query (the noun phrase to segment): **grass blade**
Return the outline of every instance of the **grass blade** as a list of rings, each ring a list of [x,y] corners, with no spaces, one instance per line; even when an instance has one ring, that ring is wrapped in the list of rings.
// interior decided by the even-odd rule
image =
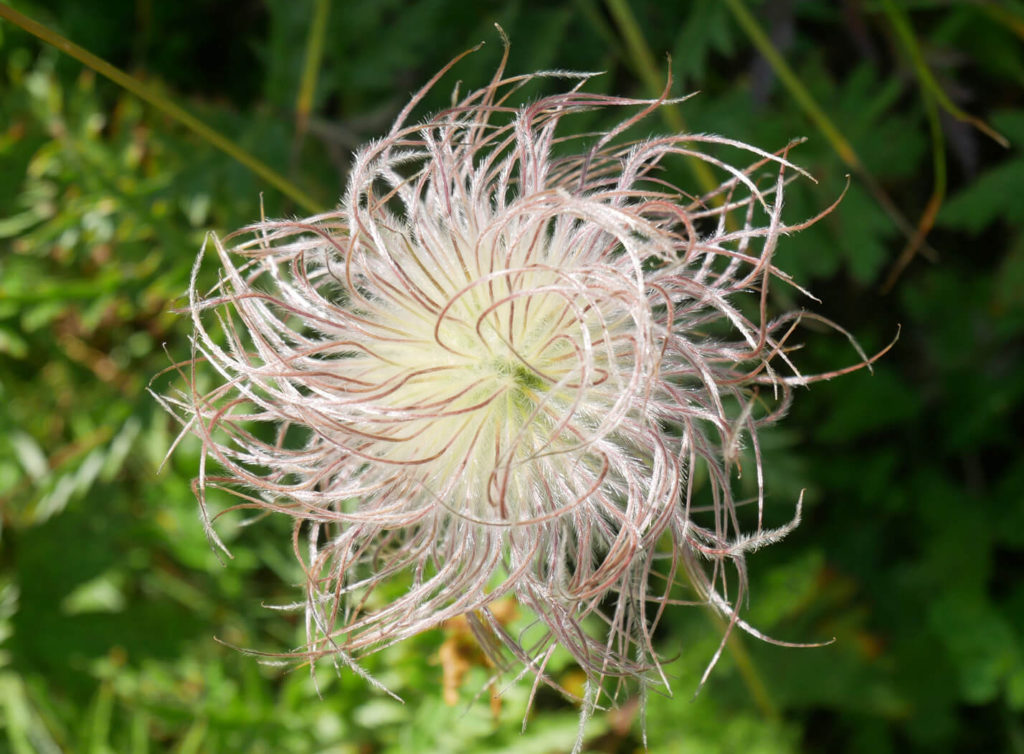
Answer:
[[[46,27],[5,4],[0,3],[0,16],[23,29],[34,36],[74,58],[96,72],[112,81],[178,122],[252,171],[306,210],[315,213],[322,211],[323,207],[288,179],[188,112],[158,92],[154,91],[142,82]]]

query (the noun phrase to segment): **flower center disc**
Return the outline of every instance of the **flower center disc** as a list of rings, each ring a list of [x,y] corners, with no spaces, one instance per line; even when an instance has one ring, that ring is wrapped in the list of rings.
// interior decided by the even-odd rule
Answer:
[[[492,259],[468,265],[462,253],[429,270],[412,244],[405,244],[409,256],[401,260],[406,286],[379,297],[367,317],[382,335],[345,366],[355,382],[367,388],[356,408],[362,417],[355,428],[367,437],[365,452],[373,461],[392,466],[428,497],[466,516],[505,523],[535,519],[556,514],[558,508],[583,496],[604,464],[595,445],[622,414],[635,369],[635,322],[621,302],[621,290],[590,284],[582,271],[509,260],[501,267]]]

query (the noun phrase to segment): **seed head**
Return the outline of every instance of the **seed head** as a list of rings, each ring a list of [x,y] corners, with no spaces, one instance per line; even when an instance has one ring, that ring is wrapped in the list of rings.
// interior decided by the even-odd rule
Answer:
[[[198,287],[201,253],[189,293],[194,348],[185,391],[162,399],[202,441],[205,456],[196,489],[207,526],[206,489],[224,486],[246,507],[294,518],[294,547],[305,571],[306,657],[329,656],[360,673],[358,658],[462,615],[499,668],[513,658],[541,682],[555,647],[565,647],[589,678],[588,714],[606,677],[665,683],[651,636],[666,607],[680,601],[678,583],[689,580],[692,602],[708,604],[748,630],[735,611],[746,585],[745,553],[787,532],[761,528],[762,476],[757,430],[786,411],[793,385],[806,383],[787,357],[783,344],[801,314],[766,315],[769,281],[794,285],[773,262],[778,239],[818,218],[790,227],[781,220],[784,189],[791,178],[805,174],[786,158],[721,136],[690,134],[628,140],[627,133],[667,101],[631,99],[583,92],[588,75],[556,72],[506,77],[503,63],[489,84],[418,124],[409,115],[447,68],[415,95],[386,136],[357,152],[339,209],[303,220],[263,220],[223,239],[208,239],[221,269],[219,285],[205,295]],[[733,489],[741,452],[748,452],[757,488],[758,525],[751,531],[740,531]],[[662,176],[669,160],[702,161],[721,182],[703,193],[676,187]],[[527,642],[496,619],[491,606],[507,597],[533,614],[541,631]],[[621,123],[605,133],[572,133],[573,115],[594,110],[622,110]],[[522,103],[516,92],[538,78],[565,80],[569,91]],[[399,596],[380,598],[379,587],[394,580],[406,586]]]

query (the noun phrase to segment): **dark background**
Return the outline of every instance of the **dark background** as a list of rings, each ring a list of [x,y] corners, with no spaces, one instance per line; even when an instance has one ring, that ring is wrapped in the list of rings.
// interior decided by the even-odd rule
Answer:
[[[788,218],[812,216],[851,185],[839,208],[817,226],[783,241],[776,262],[822,299],[819,305],[777,290],[773,307],[806,306],[848,327],[870,353],[900,339],[875,368],[800,391],[789,418],[765,435],[770,523],[788,521],[798,492],[806,488],[805,521],[789,539],[751,557],[752,597],[744,617],[771,636],[798,641],[837,640],[824,649],[781,649],[745,637],[731,646],[705,689],[691,698],[720,633],[700,609],[672,611],[658,639],[669,657],[675,697],[651,696],[648,713],[650,752],[1024,752],[1024,459],[1021,436],[1024,383],[1024,2],[700,0],[673,2],[512,0],[336,3],[321,17],[313,0],[129,2],[63,1],[13,6],[142,80],[149,91],[174,100],[282,174],[311,198],[303,207],[178,123],[4,20],[0,25],[0,708],[0,752],[565,752],[575,739],[576,710],[553,694],[541,693],[520,735],[528,687],[510,688],[501,705],[489,705],[480,658],[459,644],[471,667],[454,708],[442,702],[441,644],[461,641],[456,631],[430,633],[367,660],[366,667],[407,701],[402,706],[351,675],[321,668],[319,699],[306,669],[268,668],[231,647],[280,652],[301,642],[301,619],[263,607],[298,598],[287,523],[269,520],[244,530],[230,517],[218,528],[236,556],[222,566],[204,538],[189,485],[197,470],[198,447],[187,440],[157,473],[178,429],[144,390],[159,371],[188,354],[186,321],[174,314],[205,231],[226,232],[259,217],[261,193],[268,215],[302,215],[337,202],[351,151],[382,132],[414,91],[456,54],[485,40],[431,96],[429,107],[443,107],[454,82],[485,84],[501,54],[496,21],[511,37],[511,73],[558,68],[604,71],[591,90],[645,97],[661,91],[670,62],[674,94],[701,90],[654,128],[717,132],[771,150],[806,135],[792,157],[820,180],[789,192]],[[588,734],[588,752],[634,752],[641,746],[635,706],[595,718]],[[841,338],[811,335],[799,357],[806,372],[843,367],[855,358]],[[899,219],[927,230],[927,246],[910,255]],[[767,61],[757,28],[790,66],[786,73]],[[563,660],[558,677],[569,687],[579,679]],[[1006,148],[982,131],[987,127],[1010,140]],[[679,165],[676,183],[694,182]]]

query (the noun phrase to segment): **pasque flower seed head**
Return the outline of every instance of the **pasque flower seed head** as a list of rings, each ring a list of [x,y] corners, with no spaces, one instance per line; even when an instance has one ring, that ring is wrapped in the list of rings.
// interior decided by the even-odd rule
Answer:
[[[779,538],[788,529],[740,531],[732,485],[742,449],[750,454],[759,511],[763,492],[757,428],[783,414],[793,385],[805,383],[782,348],[800,313],[768,318],[766,294],[772,279],[794,285],[774,263],[775,244],[791,230],[780,217],[787,182],[804,173],[786,158],[721,136],[684,134],[628,141],[626,132],[667,102],[586,93],[587,75],[556,72],[506,77],[503,63],[489,84],[418,124],[409,115],[447,68],[416,94],[386,135],[357,152],[339,209],[303,220],[265,220],[209,244],[221,269],[219,285],[204,295],[196,282],[204,255],[197,261],[189,298],[195,352],[184,391],[161,399],[203,443],[204,461],[196,487],[207,525],[206,490],[215,485],[231,490],[244,506],[294,518],[294,547],[306,573],[307,657],[330,656],[361,673],[357,658],[463,615],[496,664],[514,658],[540,681],[555,647],[565,647],[591,680],[590,709],[607,676],[664,683],[651,635],[665,608],[680,600],[675,585],[689,579],[692,601],[709,604],[748,630],[734,609],[745,589],[745,552]],[[662,177],[667,160],[703,161],[721,183],[703,194],[674,186]],[[491,606],[509,596],[534,615],[544,635],[525,641],[494,618]],[[593,110],[622,110],[620,124],[604,133],[573,135],[571,117]],[[564,81],[569,91],[531,101],[516,100],[521,87],[540,78]],[[404,593],[378,597],[379,586],[402,577]]]

